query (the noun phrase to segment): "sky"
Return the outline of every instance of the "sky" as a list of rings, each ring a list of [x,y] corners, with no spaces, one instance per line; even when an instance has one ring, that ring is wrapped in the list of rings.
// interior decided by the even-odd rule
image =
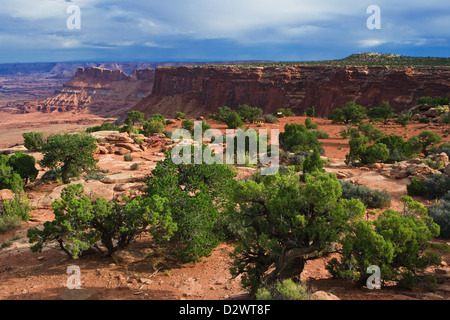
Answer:
[[[391,53],[411,56],[425,56],[450,57],[450,6],[448,0],[227,0],[71,0],[0,0],[0,63],[83,61],[226,61],[249,60],[298,61],[339,59],[355,53],[366,52]],[[367,10],[372,5],[379,7],[379,12]],[[79,14],[72,8],[79,8]]]

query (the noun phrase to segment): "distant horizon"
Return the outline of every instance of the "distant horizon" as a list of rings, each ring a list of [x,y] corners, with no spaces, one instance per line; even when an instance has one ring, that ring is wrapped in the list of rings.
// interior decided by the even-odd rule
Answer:
[[[444,56],[437,56],[405,55],[395,53],[391,52],[387,53],[373,52],[358,52],[346,56],[328,59],[323,59],[317,60],[313,59],[295,60],[283,60],[253,59],[197,59],[175,60],[77,60],[55,61],[37,61],[15,62],[0,62],[0,65],[28,64],[43,64],[66,63],[172,63],[193,62],[197,62],[201,63],[206,62],[210,63],[217,62],[248,62],[253,61],[274,62],[314,62],[339,60],[344,59],[357,54],[372,53],[386,55],[392,54],[401,56],[405,57],[420,58],[450,58],[450,55]]]

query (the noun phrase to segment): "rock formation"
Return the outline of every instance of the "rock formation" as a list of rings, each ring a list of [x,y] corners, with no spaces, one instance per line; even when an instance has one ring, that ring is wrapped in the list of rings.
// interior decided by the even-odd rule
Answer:
[[[61,89],[56,90],[54,95],[39,102],[31,102],[19,107],[23,112],[39,111],[43,112],[64,111],[87,111],[98,115],[110,117],[117,117],[125,114],[127,110],[152,91],[154,76],[154,70],[147,69],[134,71],[130,77],[121,70],[112,70],[94,67],[87,67],[85,68],[79,68],[74,77],[67,82]]]
[[[375,67],[303,66],[269,66],[265,67],[247,66],[205,66],[161,67],[156,69],[153,91],[151,95],[141,100],[133,109],[142,111],[148,114],[159,112],[167,116],[173,116],[177,110],[192,115],[207,115],[216,111],[218,107],[227,106],[234,108],[243,103],[262,108],[267,113],[275,112],[280,107],[291,108],[299,115],[312,106],[316,106],[316,116],[327,116],[332,109],[343,106],[350,100],[369,107],[380,105],[384,101],[388,101],[398,111],[413,107],[417,98],[423,96],[446,96],[450,90],[450,67],[411,67],[407,68]]]

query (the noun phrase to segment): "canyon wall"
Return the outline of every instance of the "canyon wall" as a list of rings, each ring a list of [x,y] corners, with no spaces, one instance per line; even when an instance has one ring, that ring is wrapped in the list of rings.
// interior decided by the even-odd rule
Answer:
[[[72,111],[87,112],[107,117],[119,117],[124,114],[141,99],[149,95],[152,91],[154,76],[154,70],[147,69],[143,70],[134,70],[131,77],[120,70],[112,70],[95,67],[83,67],[78,69],[75,75],[59,89],[55,90],[55,94],[43,100],[28,102],[16,107],[23,112],[30,112],[34,111],[49,112],[57,111],[59,112]]]
[[[378,106],[384,101],[388,101],[398,112],[413,107],[417,98],[421,96],[446,96],[450,94],[450,67],[412,67],[408,68],[376,67],[295,66],[244,67],[240,66],[185,66],[171,68],[161,67],[156,69],[155,78],[152,94],[140,101],[133,109],[142,111],[149,114],[158,112],[170,117],[177,111],[182,111],[194,116],[215,113],[218,107],[227,106],[234,109],[241,104],[246,104],[264,109],[265,113],[275,112],[280,107],[291,108],[299,115],[310,107],[316,106],[316,116],[326,116],[335,108],[344,106],[349,100],[368,107]]]

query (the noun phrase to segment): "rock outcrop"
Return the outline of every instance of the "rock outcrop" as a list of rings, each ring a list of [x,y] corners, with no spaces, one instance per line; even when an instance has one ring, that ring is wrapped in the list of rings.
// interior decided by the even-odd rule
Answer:
[[[275,112],[279,107],[291,108],[299,115],[312,106],[316,106],[316,116],[327,116],[333,108],[341,107],[351,100],[366,106],[378,106],[384,101],[388,101],[398,111],[412,108],[417,98],[423,96],[446,96],[450,90],[450,67],[413,67],[405,68],[383,67],[361,67],[313,66],[269,66],[265,67],[247,66],[185,66],[172,68],[162,67],[156,69],[154,87],[151,95],[143,99],[133,108],[149,114],[158,112],[168,116],[173,116],[177,110],[192,115],[205,115],[216,112],[217,108],[225,105],[235,109],[241,103],[263,108],[266,113]]]
[[[137,70],[130,76],[119,70],[112,70],[95,67],[83,67],[78,69],[74,77],[64,84],[61,89],[55,90],[55,94],[41,101],[30,102],[18,107],[23,112],[41,111],[42,112],[88,111],[102,116],[113,117],[118,117],[124,114],[135,104],[141,99],[150,94],[152,90],[154,78],[154,70],[149,69],[141,70]]]

